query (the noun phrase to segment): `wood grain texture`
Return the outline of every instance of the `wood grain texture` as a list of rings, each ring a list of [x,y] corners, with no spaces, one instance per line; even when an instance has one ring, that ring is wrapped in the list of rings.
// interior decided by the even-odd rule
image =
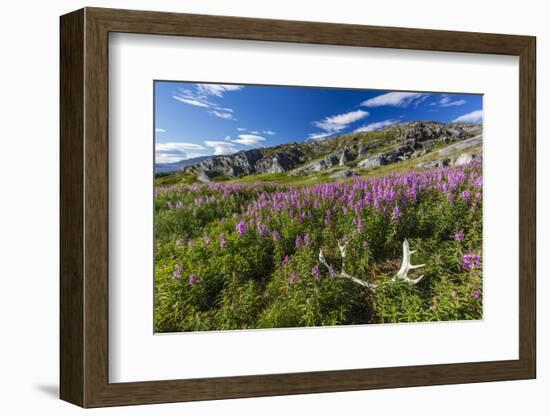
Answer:
[[[535,104],[535,41],[534,37],[290,21],[89,8],[61,17],[61,398],[83,407],[90,407],[343,391],[534,378],[536,374],[535,293]],[[286,42],[513,55],[520,56],[520,268],[519,273],[520,339],[518,360],[351,370],[127,383],[108,383],[108,43],[108,32],[116,32]]]
[[[84,123],[83,104],[84,80],[83,76],[84,60],[84,12],[80,10],[61,19],[60,26],[61,33],[60,40],[60,179],[60,398],[79,405],[84,405],[83,379],[85,372],[83,357],[84,341],[84,323],[83,306],[84,302],[83,273],[84,236],[83,219],[83,201],[84,191],[83,182],[84,162],[83,153]]]

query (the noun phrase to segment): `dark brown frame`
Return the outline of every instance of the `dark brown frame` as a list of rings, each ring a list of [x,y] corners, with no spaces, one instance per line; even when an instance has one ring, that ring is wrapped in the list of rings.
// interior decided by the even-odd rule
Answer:
[[[536,41],[534,37],[524,36],[336,24],[91,8],[84,8],[61,17],[61,88],[60,95],[61,117],[61,159],[60,326],[60,395],[62,399],[83,407],[90,407],[312,393],[508,380],[536,378],[536,314],[535,296],[536,210],[535,143],[536,111],[535,66]],[[108,35],[114,32],[357,46],[511,55],[519,56],[520,74],[520,142],[520,208],[519,323],[519,360],[280,374],[126,383],[109,383],[108,376],[108,63]]]

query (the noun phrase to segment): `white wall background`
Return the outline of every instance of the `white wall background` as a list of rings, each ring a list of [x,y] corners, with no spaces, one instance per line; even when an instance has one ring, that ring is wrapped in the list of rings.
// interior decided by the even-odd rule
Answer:
[[[550,171],[542,165],[550,156],[550,147],[543,139],[544,102],[550,102],[550,92],[545,64],[550,54],[550,28],[545,3],[537,0],[483,2],[468,0],[457,2],[395,0],[382,2],[269,0],[263,1],[169,0],[71,1],[67,0],[33,1],[4,2],[0,16],[1,43],[0,82],[0,119],[2,124],[0,159],[2,200],[0,206],[0,321],[2,330],[0,348],[0,409],[2,414],[43,414],[70,415],[82,413],[81,409],[58,400],[58,89],[58,16],[84,6],[96,6],[286,19],[537,35],[538,39],[538,215],[538,304],[539,356],[537,380],[345,393],[311,395],[91,410],[87,414],[118,415],[213,415],[247,415],[312,414],[319,415],[380,413],[390,415],[404,413],[408,415],[547,414],[549,408],[550,364],[545,355],[549,332],[543,330],[545,309],[544,300],[550,300],[549,286],[544,284],[544,275],[550,265],[544,251],[550,229],[542,214],[549,204],[549,191],[542,189]]]

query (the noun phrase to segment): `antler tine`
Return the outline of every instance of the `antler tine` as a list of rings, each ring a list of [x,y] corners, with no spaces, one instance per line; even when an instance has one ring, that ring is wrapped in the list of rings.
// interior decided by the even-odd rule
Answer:
[[[410,250],[408,241],[406,238],[403,242],[403,257],[401,266],[399,270],[395,276],[393,276],[392,281],[394,281],[397,279],[401,279],[410,283],[416,284],[424,277],[423,275],[415,279],[408,278],[408,272],[411,270],[423,267],[426,265],[422,264],[415,265],[411,264],[411,255],[417,251],[415,250]]]
[[[346,255],[347,242],[342,243],[338,242],[338,245],[340,253],[343,259]]]
[[[326,261],[326,260],[323,253],[322,248],[321,248],[319,252],[319,261],[328,268],[330,268],[330,267]]]

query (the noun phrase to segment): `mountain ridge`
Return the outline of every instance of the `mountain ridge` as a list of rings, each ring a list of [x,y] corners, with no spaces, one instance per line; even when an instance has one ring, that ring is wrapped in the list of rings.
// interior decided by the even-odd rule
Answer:
[[[155,173],[166,173],[171,172],[178,171],[182,169],[187,166],[202,162],[203,161],[212,157],[213,156],[200,156],[193,158],[180,160],[175,162],[167,163],[155,163]]]
[[[349,176],[355,170],[367,170],[433,154],[440,158],[418,167],[446,166],[454,162],[449,155],[437,153],[441,148],[479,136],[479,143],[481,143],[482,128],[481,124],[465,123],[445,123],[433,121],[415,121],[391,125],[377,131],[348,133],[316,141],[295,142],[270,147],[250,149],[227,155],[212,156],[198,162],[183,167],[180,172],[195,175],[198,181],[207,182],[240,178],[251,175],[270,173],[287,173],[291,176],[300,176],[330,170],[337,167],[343,168],[337,176]],[[469,159],[481,157],[481,152],[476,152]]]

